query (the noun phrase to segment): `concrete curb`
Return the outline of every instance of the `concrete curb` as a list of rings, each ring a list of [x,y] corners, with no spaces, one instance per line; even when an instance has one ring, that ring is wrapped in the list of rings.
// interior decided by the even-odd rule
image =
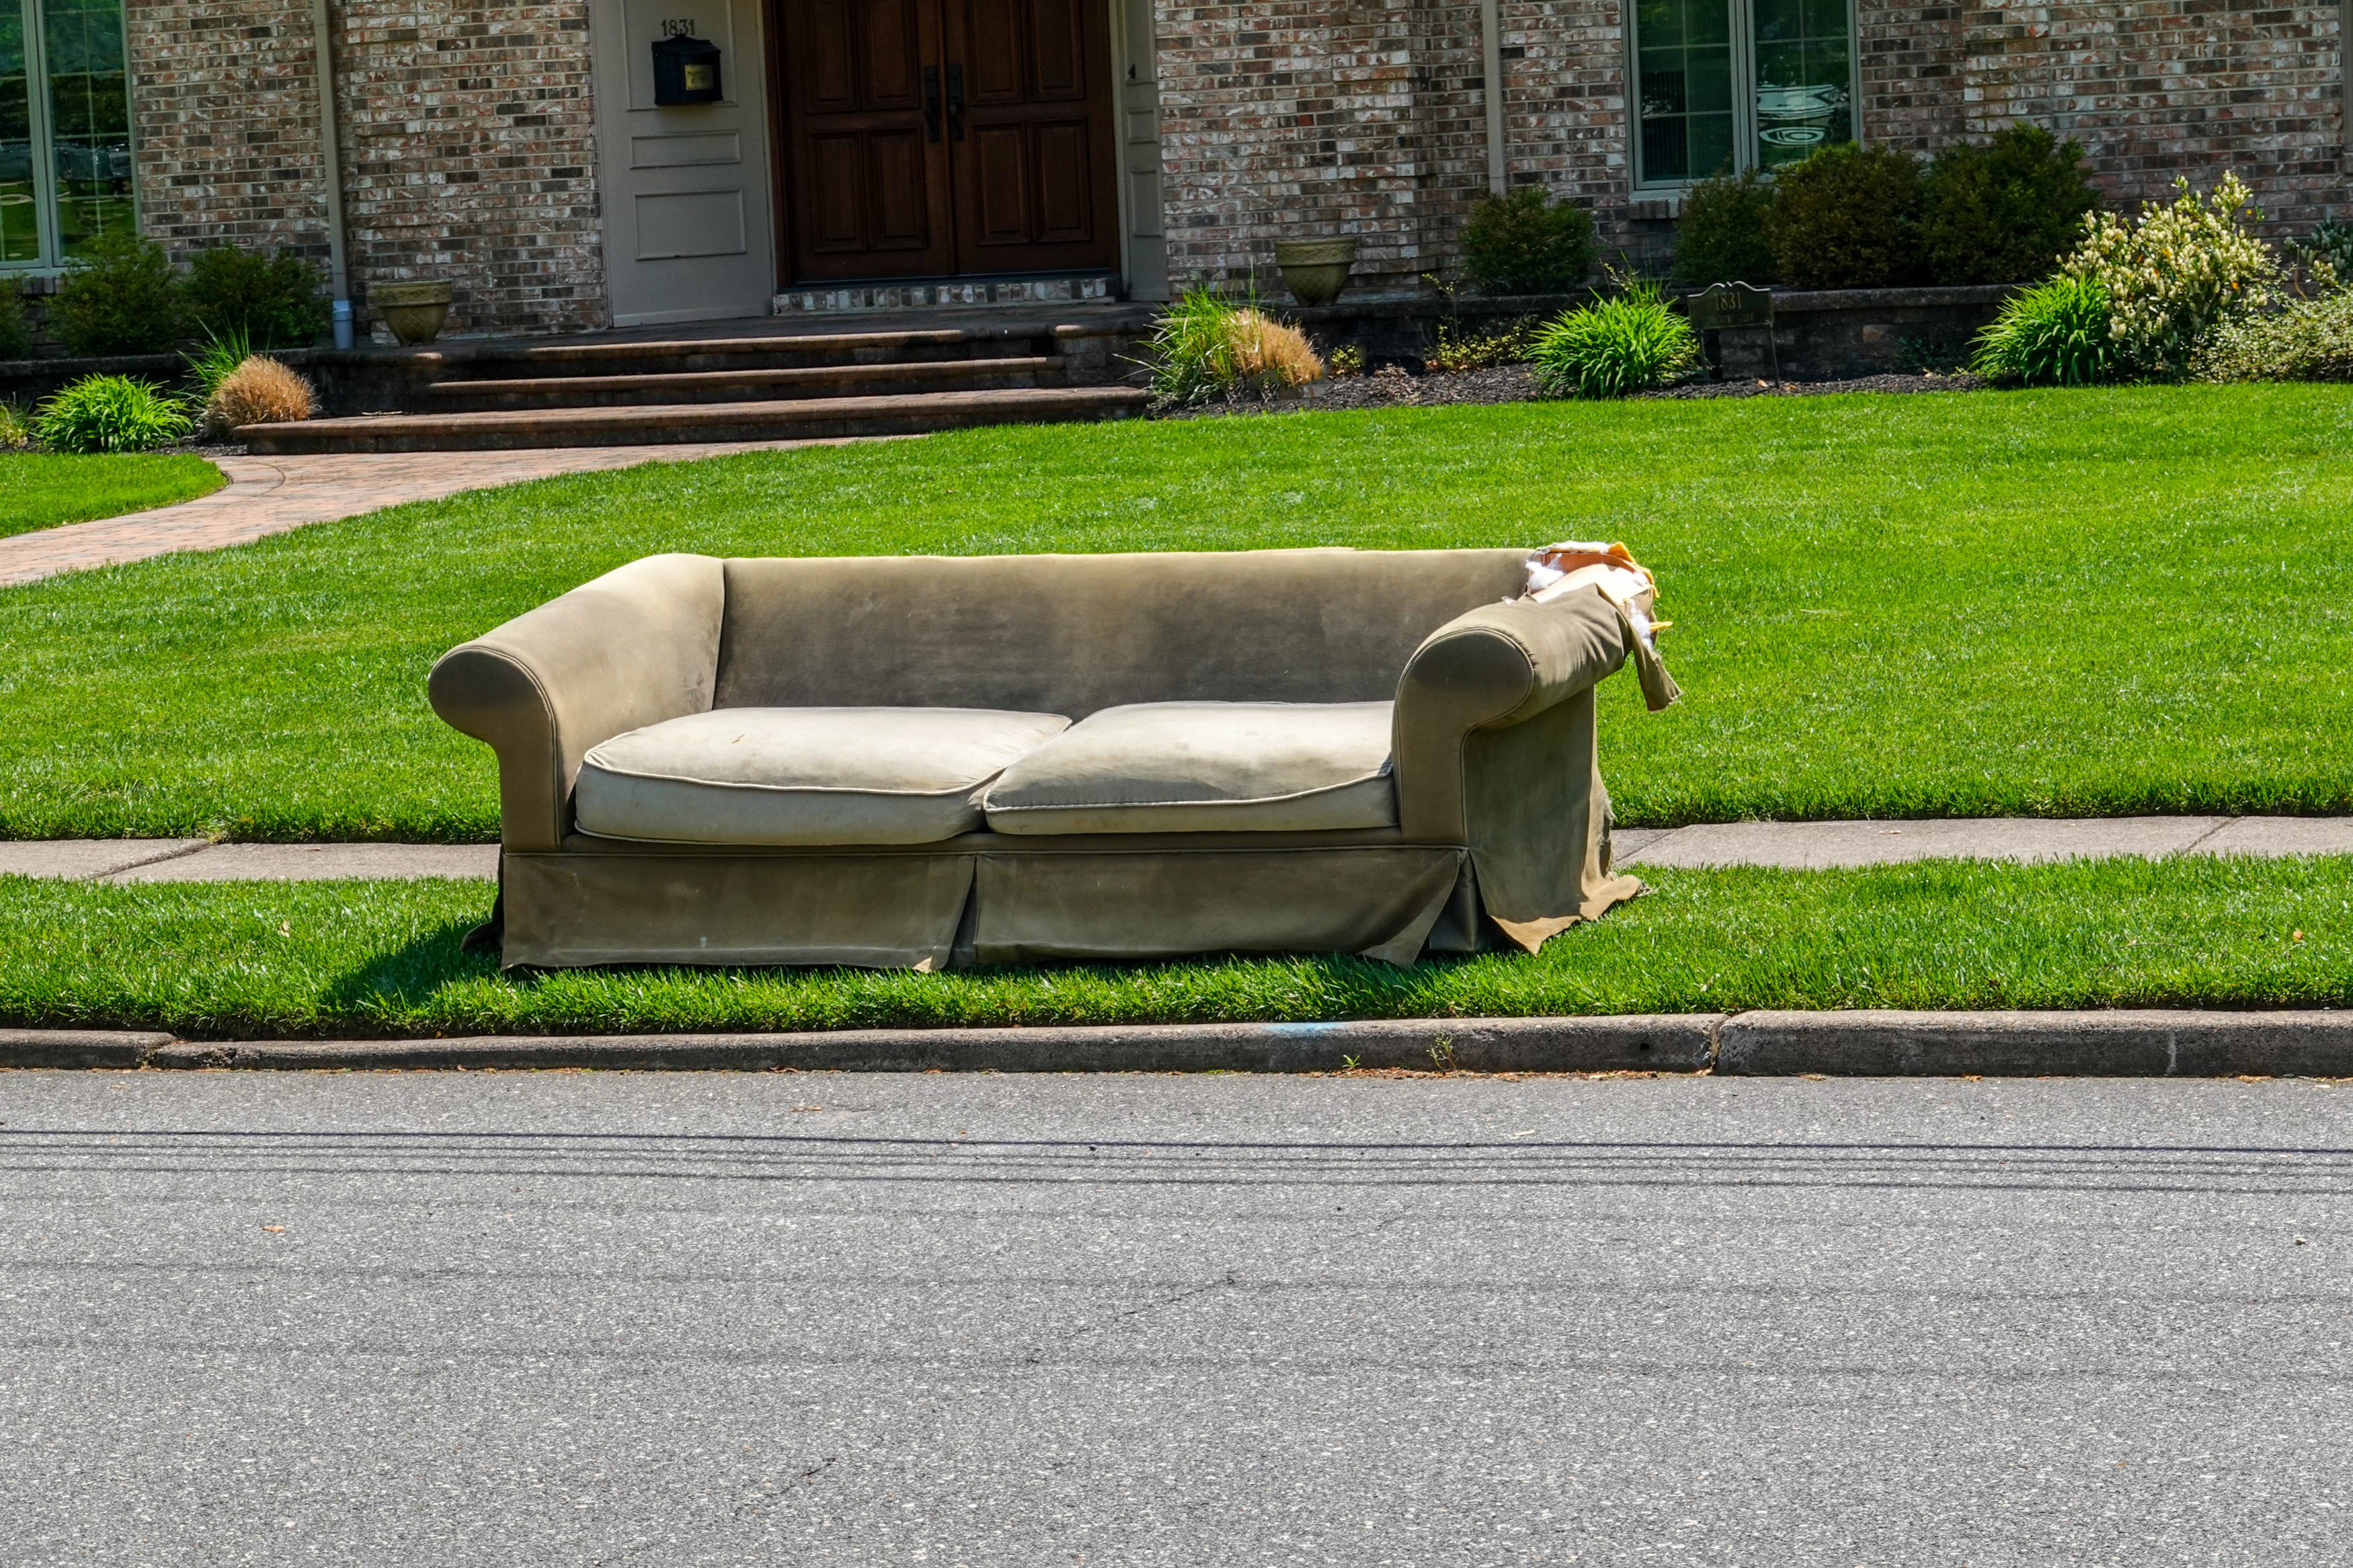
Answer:
[[[142,1067],[157,1052],[174,1044],[174,1037],[165,1033],[63,1030],[0,1029],[0,1068],[119,1068]]]
[[[1729,1076],[2353,1076],[2353,1012],[2135,1010],[2056,1012],[1917,1012],[1858,1010],[1652,1016],[830,1031],[693,1035],[502,1037],[369,1041],[184,1041],[163,1032],[0,1030],[0,1068],[540,1069],[1097,1072],[1131,1071],[1326,1072],[1349,1067],[1499,1072],[1708,1071]]]
[[[1728,1018],[1718,1032],[1715,1070],[1725,1075],[1767,1076],[1813,1073],[1839,1076],[2053,1076],[2208,1077],[2242,1075],[2334,1077],[2353,1074],[2353,1013],[2160,1010],[1949,1013],[1855,1010],[1841,1012],[1749,1012]]]
[[[768,1070],[787,1068],[876,1071],[1315,1071],[1346,1067],[1432,1068],[1440,1065],[1478,1071],[1701,1070],[1711,1058],[1719,1015],[1625,1017],[1356,1021],[1340,1023],[965,1028],[691,1036],[513,1037],[398,1041],[173,1043],[152,1051],[144,1064],[161,1068],[574,1068]]]

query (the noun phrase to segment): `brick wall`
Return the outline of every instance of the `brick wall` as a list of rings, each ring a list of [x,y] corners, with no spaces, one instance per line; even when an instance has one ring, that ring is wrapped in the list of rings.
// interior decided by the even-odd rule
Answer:
[[[2087,167],[2111,204],[2130,209],[2145,199],[2169,197],[2177,173],[2202,189],[2233,168],[2253,187],[2275,234],[2305,232],[2323,218],[2349,215],[2340,4],[2277,5],[2239,0],[2080,0],[2075,4],[1915,7],[1864,5],[1863,98],[1867,133],[1928,151],[1961,135],[1978,139],[2016,120],[2031,120],[2085,144]]]
[[[1223,0],[1164,7],[1161,15],[1163,114],[1172,274],[1179,281],[1269,268],[1274,238],[1331,232],[1360,234],[1359,287],[1403,288],[1459,255],[1458,226],[1488,181],[1476,4],[1313,5],[1303,0]],[[1925,152],[2028,118],[2085,142],[2094,180],[2116,205],[2166,195],[2177,172],[2204,186],[2232,166],[2255,187],[2276,235],[2348,213],[2337,3],[2263,7],[2244,0],[2137,0],[1978,7],[1862,1],[1858,17],[1864,134]],[[1672,226],[1630,204],[1628,86],[1620,0],[1505,0],[1502,7],[1509,177],[1577,197],[1594,214],[1604,256],[1655,264],[1668,254]]]
[[[1337,232],[1360,236],[1359,289],[1408,289],[1459,256],[1458,225],[1488,183],[1476,0],[1161,0],[1159,24],[1168,244],[1176,280],[1257,272],[1270,294],[1272,241]],[[1867,135],[1925,151],[2028,117],[2084,142],[2095,179],[2119,205],[2164,195],[2175,171],[2209,184],[2227,165],[2247,175],[2281,233],[2353,212],[2348,202],[2337,2],[2263,8],[2243,0],[2077,0],[2053,5],[1947,5],[1862,0],[1862,113]],[[397,0],[339,0],[341,125],[353,283],[431,275],[458,283],[452,331],[573,329],[601,324],[605,311],[589,97],[586,0],[538,0],[447,11]],[[298,0],[131,0],[130,17],[143,215],[152,233],[181,253],[216,238],[325,251],[308,5]],[[1662,258],[1672,227],[1631,206],[1622,0],[1503,0],[1508,175],[1577,197],[1594,213],[1606,256]]]
[[[363,298],[371,281],[446,277],[457,286],[450,331],[569,330],[602,324],[605,310],[584,0],[548,0],[450,9],[394,0],[338,0],[335,47],[347,235],[353,292]],[[327,250],[310,6],[274,0],[132,0],[128,14],[143,226],[175,253],[225,238],[243,245],[291,244],[323,261]]]

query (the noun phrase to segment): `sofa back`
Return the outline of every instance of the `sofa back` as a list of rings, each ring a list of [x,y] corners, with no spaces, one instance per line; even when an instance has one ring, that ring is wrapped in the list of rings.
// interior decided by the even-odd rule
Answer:
[[[714,706],[956,706],[1052,712],[1078,719],[1104,707],[1155,700],[1358,701],[1393,698],[1405,662],[1427,635],[1467,610],[1519,594],[1525,584],[1526,548],[1419,552],[1328,550],[965,557],[751,558],[728,560]]]

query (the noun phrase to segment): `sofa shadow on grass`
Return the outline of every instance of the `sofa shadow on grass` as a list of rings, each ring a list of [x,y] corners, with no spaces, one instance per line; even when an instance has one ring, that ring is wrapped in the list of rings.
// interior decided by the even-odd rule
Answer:
[[[1430,954],[1409,968],[1350,954],[1225,953],[1123,965],[1079,961],[965,967],[941,972],[818,967],[615,964],[558,970],[500,969],[496,952],[462,949],[473,920],[448,921],[334,977],[317,997],[322,1026],[302,1033],[355,1038],[416,1036],[804,1032],[926,1027],[1323,1021],[1427,1016],[1435,1011],[1432,984],[1483,956]],[[447,987],[480,981],[523,999],[520,1012],[468,1017],[469,1009],[445,1010]],[[255,1037],[290,1037],[254,1019]],[[730,993],[743,1010],[728,1016]],[[722,998],[713,1009],[696,992]]]

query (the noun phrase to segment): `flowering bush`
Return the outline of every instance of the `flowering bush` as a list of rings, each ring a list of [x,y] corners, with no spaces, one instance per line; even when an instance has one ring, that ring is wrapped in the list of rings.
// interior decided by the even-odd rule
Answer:
[[[2208,196],[2195,195],[2185,179],[2177,179],[2178,196],[2170,205],[2145,204],[2137,222],[2098,212],[2087,216],[2085,237],[2062,264],[2065,274],[2098,284],[2108,300],[2110,335],[2117,365],[2129,373],[2176,375],[2189,371],[2202,339],[2227,322],[2242,318],[2269,303],[2276,268],[2268,247],[2245,226],[2263,216],[2235,174],[2227,174]]]

